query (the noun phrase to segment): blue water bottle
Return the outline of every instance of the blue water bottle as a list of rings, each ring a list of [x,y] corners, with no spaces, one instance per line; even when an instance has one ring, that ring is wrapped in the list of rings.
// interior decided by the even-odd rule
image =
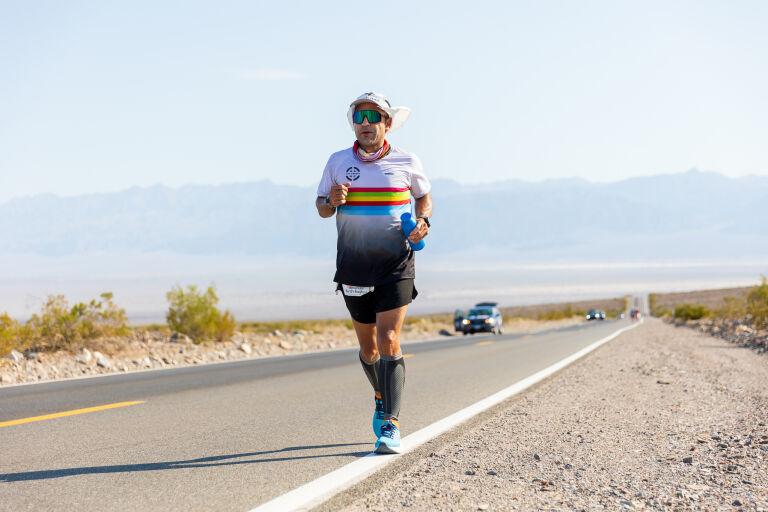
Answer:
[[[413,218],[411,214],[406,212],[401,215],[401,221],[402,229],[405,235],[406,239],[410,234],[413,229],[417,226],[417,222]],[[413,251],[418,251],[424,248],[426,243],[422,240],[417,243],[413,243],[409,241],[410,245]]]

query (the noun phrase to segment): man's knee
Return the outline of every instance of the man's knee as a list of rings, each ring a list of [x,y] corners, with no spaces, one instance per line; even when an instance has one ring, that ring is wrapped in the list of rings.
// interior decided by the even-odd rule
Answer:
[[[398,342],[398,332],[394,329],[381,329],[379,333],[378,340],[380,344],[392,345]]]
[[[361,346],[360,351],[361,356],[363,360],[367,363],[371,363],[379,358],[379,352],[377,347],[365,347]]]

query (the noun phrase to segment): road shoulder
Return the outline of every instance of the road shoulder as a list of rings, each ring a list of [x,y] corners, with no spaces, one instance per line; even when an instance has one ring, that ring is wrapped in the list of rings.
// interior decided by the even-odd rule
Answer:
[[[768,510],[768,475],[764,470],[768,457],[768,357],[685,328],[676,328],[650,318],[644,325],[626,333],[555,376],[428,443],[321,506],[317,510],[387,510],[404,507],[414,510],[613,509],[672,508],[680,509],[717,509],[743,506],[751,510]]]

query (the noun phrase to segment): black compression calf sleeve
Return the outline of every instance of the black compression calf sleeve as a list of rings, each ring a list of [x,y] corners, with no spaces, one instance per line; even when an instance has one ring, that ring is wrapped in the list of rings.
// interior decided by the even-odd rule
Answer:
[[[400,409],[405,377],[405,369],[404,360],[401,353],[394,356],[381,356],[381,362],[379,370],[379,387],[382,392],[382,398],[385,418],[398,419]]]
[[[359,358],[362,365],[364,371],[376,394],[381,395],[379,384],[379,380],[380,362],[381,358],[379,357],[374,361],[370,363],[366,362],[362,357],[362,353],[359,353]]]

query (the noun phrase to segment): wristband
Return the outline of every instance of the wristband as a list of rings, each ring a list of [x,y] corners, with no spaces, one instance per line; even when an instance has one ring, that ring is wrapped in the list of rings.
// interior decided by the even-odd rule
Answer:
[[[428,228],[431,228],[430,220],[429,217],[425,216],[418,216],[417,219],[423,219]]]

